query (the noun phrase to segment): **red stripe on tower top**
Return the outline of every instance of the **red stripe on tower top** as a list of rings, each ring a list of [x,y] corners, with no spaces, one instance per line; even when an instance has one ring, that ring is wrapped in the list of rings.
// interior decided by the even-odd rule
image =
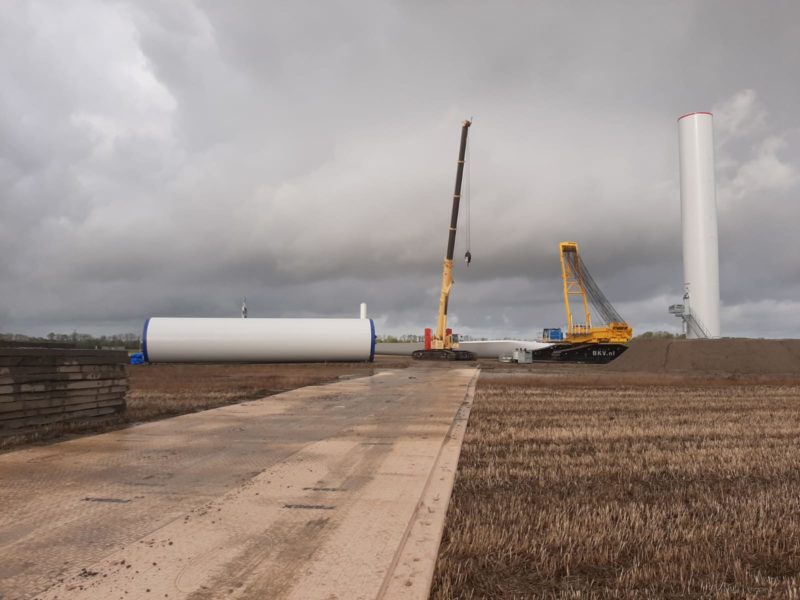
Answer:
[[[702,114],[706,115],[713,116],[712,113],[708,112],[700,111],[696,111],[698,112],[694,112],[686,114],[685,114],[678,118],[678,121],[686,117]]]

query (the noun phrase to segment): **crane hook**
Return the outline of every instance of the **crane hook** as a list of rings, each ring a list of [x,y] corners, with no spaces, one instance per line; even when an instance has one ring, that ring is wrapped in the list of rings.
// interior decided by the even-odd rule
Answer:
[[[472,258],[472,256],[470,250],[465,253],[465,261],[467,264],[468,267],[471,262]]]

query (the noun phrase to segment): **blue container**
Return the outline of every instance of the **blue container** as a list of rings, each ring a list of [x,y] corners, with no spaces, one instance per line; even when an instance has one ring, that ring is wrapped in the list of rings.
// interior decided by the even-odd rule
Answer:
[[[543,330],[543,341],[564,341],[564,336],[563,331],[559,328],[549,328]]]

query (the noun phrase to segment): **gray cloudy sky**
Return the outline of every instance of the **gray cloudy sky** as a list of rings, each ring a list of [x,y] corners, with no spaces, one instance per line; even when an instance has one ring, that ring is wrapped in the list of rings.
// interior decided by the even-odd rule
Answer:
[[[683,294],[676,117],[691,110],[715,111],[723,335],[800,337],[800,4],[793,2],[389,2],[47,1],[4,0],[0,16],[0,331],[25,333],[138,331],[147,316],[238,316],[241,297],[247,295],[251,316],[357,316],[359,301],[367,301],[381,334],[417,332],[434,322],[461,120],[471,115],[472,267],[457,266],[450,315],[457,331],[477,335],[534,337],[542,327],[564,324],[557,242],[578,240],[585,260],[605,293],[637,331],[679,328],[665,308]]]

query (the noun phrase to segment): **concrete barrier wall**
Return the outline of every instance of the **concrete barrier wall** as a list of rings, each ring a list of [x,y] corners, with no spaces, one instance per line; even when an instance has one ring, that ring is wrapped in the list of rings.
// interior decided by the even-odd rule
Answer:
[[[126,351],[83,350],[29,348],[0,348],[0,436],[30,431],[42,426],[56,423],[97,419],[124,412],[126,406],[125,397],[128,386],[126,366],[129,358]]]

